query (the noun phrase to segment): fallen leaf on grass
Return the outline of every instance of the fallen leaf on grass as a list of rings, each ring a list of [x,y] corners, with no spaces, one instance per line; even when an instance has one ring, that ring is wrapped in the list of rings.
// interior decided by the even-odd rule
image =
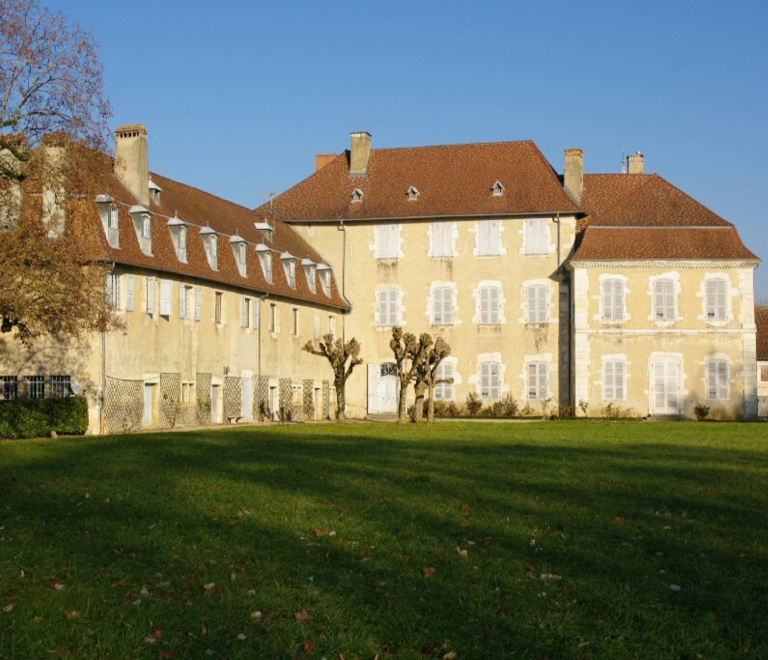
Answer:
[[[422,569],[422,573],[425,578],[432,578],[436,573],[437,572],[435,568],[431,567],[425,567]]]
[[[162,652],[161,658],[174,658],[178,655],[175,651],[169,650]]]
[[[679,592],[682,590],[681,586],[674,584],[670,584],[669,587],[670,590],[674,592]]]
[[[301,611],[295,614],[295,618],[296,622],[300,623],[304,623],[312,619],[311,614],[310,616],[304,608]]]
[[[241,633],[237,635],[237,640],[241,642],[245,641],[248,638],[242,633]]]
[[[159,629],[156,629],[152,634],[153,637],[158,640],[162,639],[164,635],[163,630]]]
[[[556,575],[552,574],[541,574],[541,576],[540,576],[542,580],[551,581],[556,581],[561,579],[561,576]]]
[[[10,612],[14,609],[14,605],[12,604],[10,604],[2,608],[3,612],[9,613]]]
[[[469,512],[471,509],[471,505],[468,503],[462,503],[461,506],[461,511],[467,513],[465,512]]]
[[[252,620],[257,621],[261,619],[262,617],[262,612],[258,611],[253,611],[250,616]]]
[[[80,613],[74,610],[64,610],[63,613],[64,617],[70,620],[75,620],[80,618]]]
[[[621,524],[625,522],[624,518],[620,517],[622,516],[615,515],[614,518],[614,522],[618,524]]]
[[[459,655],[455,652],[448,652],[443,656],[443,660],[457,660]]]
[[[468,553],[466,549],[463,549],[459,547],[456,548],[458,554],[463,558],[465,559],[468,557]]]

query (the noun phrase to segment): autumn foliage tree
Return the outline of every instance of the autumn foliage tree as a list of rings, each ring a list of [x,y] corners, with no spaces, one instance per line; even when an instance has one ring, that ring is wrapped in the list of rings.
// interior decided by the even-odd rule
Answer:
[[[362,345],[353,338],[344,343],[342,339],[334,339],[334,335],[329,333],[325,335],[316,348],[311,340],[302,349],[314,355],[324,356],[329,362],[334,372],[334,385],[337,403],[336,419],[342,421],[346,419],[345,408],[345,386],[355,367],[362,364],[363,360],[359,356]]]
[[[109,192],[104,169],[110,167],[105,154],[108,137],[109,104],[104,95],[102,70],[93,36],[78,25],[68,23],[64,16],[47,10],[34,0],[0,0],[0,207],[0,331],[14,333],[23,343],[44,332],[76,335],[108,327],[113,317],[104,296],[104,275],[109,265],[99,261],[99,242],[93,231],[96,194]]]

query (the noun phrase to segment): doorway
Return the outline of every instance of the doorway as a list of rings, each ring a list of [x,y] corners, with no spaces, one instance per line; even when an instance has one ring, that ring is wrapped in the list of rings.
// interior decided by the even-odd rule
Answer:
[[[220,385],[212,385],[211,392],[211,423],[220,423],[221,419],[221,403],[220,399],[221,387]]]
[[[144,404],[143,427],[151,427],[154,422],[154,384],[145,383],[144,388]]]
[[[383,414],[394,414],[398,412],[398,402],[399,380],[397,373],[397,366],[393,363],[383,363],[381,367],[379,382],[379,412]]]
[[[681,367],[680,360],[676,358],[658,358],[653,361],[652,374],[652,414],[661,415],[679,415],[681,411]]]

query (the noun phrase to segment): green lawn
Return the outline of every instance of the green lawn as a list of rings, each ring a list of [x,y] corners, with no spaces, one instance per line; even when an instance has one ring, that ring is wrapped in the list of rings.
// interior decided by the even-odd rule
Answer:
[[[374,658],[440,658],[452,651],[460,658],[545,657],[768,657],[768,424],[653,424],[585,421],[518,424],[442,423],[435,427],[385,424],[305,425],[100,438],[1,442],[0,460],[0,658],[53,658],[63,655],[86,658]]]

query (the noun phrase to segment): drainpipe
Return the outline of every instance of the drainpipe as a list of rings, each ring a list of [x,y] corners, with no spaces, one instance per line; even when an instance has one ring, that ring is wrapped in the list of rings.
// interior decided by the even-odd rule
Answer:
[[[99,431],[100,435],[104,435],[104,413],[106,389],[106,331],[101,331],[101,393],[99,405]]]
[[[342,244],[343,242],[342,271],[342,295],[346,301],[346,230],[343,217],[342,219],[341,217],[339,226],[337,230],[343,232]],[[343,343],[346,343],[346,315],[342,313],[342,339]]]

